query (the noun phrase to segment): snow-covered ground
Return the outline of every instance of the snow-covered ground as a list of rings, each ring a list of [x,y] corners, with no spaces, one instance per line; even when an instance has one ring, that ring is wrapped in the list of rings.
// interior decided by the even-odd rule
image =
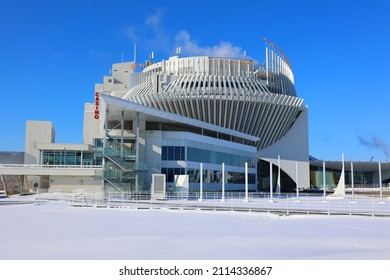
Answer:
[[[93,260],[105,259],[118,260],[131,259],[135,260],[170,259],[192,260],[196,259],[235,260],[253,259],[276,260],[324,259],[331,260],[343,259],[348,260],[363,259],[390,260],[390,217],[372,217],[340,215],[300,215],[280,216],[272,214],[225,211],[177,210],[154,210],[114,209],[87,207],[71,207],[69,202],[50,202],[13,205],[0,205],[0,260],[26,260],[30,259],[41,260],[53,259],[58,260],[76,260],[80,259]],[[19,201],[34,202],[34,197],[30,196]]]

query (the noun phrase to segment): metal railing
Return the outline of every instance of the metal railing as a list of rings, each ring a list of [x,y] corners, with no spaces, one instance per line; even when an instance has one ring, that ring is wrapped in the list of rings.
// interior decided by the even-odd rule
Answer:
[[[118,166],[123,168],[124,171],[147,171],[148,169],[148,164],[146,163],[129,162],[120,157],[107,155],[106,157],[112,162]]]
[[[104,154],[113,156],[118,157],[122,156],[121,155],[121,153],[120,148],[116,149],[112,148],[106,148],[102,151],[104,151]],[[123,151],[123,157],[125,158],[134,159],[135,161],[136,156],[136,152],[137,151],[133,150],[127,148],[124,148]]]
[[[91,169],[99,169],[103,167],[100,165],[60,165],[40,164],[0,164],[0,168],[48,168],[67,169],[71,169],[69,168],[78,169],[82,168]]]
[[[362,183],[356,184],[355,182],[354,187],[355,190],[368,189],[379,189],[381,185],[381,184],[377,183]],[[386,183],[382,183],[382,187],[384,189],[390,189],[390,183],[384,184]],[[346,184],[345,187],[350,190],[352,189],[352,185],[348,184]]]
[[[390,216],[390,199],[377,196],[355,196],[353,201],[351,195],[344,198],[337,198],[317,196],[307,194],[298,196],[290,194],[273,195],[272,200],[269,194],[259,193],[249,193],[247,200],[244,193],[226,193],[223,201],[221,197],[221,193],[204,193],[201,199],[198,193],[191,193],[183,196],[174,194],[167,194],[163,200],[151,200],[149,192],[114,192],[110,193],[98,192],[83,192],[80,190],[72,193],[49,193],[38,195],[36,200],[63,200],[70,201],[73,207],[97,207],[114,208],[137,209],[158,209],[181,210],[235,211],[244,212],[257,212],[272,213],[280,215],[305,214],[346,215],[381,216]]]

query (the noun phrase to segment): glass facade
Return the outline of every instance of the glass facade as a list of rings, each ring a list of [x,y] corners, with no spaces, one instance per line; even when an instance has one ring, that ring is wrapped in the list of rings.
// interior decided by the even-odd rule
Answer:
[[[94,138],[93,140],[95,148],[103,148],[103,140],[100,138]]]
[[[263,160],[259,160],[257,165],[258,191],[263,192],[270,192],[270,163]],[[280,170],[280,181],[281,187],[283,192],[296,192],[296,184],[294,180],[287,174],[282,170]],[[273,164],[272,167],[272,175],[273,191],[276,191],[277,186],[278,170],[278,166]]]
[[[161,173],[166,175],[166,182],[174,182],[174,176],[177,175],[184,175],[185,173],[185,169],[183,168],[162,168],[161,171]]]
[[[253,168],[255,167],[255,158],[243,155],[238,155],[216,151],[212,151],[203,149],[188,147],[187,149],[188,153],[187,158],[188,161],[201,162],[205,163],[220,164],[224,163],[231,166],[239,166],[243,167],[245,164],[245,162],[248,162],[248,167]]]
[[[80,151],[64,150],[44,150],[42,153],[42,164],[51,165],[95,165],[94,156],[93,152]]]
[[[372,184],[372,183],[374,180],[373,172],[355,172],[353,173],[354,179],[354,184],[357,185],[361,185],[363,186],[368,184]],[[352,181],[351,176],[351,172],[346,172],[346,179],[345,177],[346,184],[351,184]]]
[[[181,146],[162,146],[162,160],[177,160],[198,162],[216,164],[220,164],[224,163],[227,165],[244,167],[246,162],[248,162],[248,168],[256,168],[256,158],[239,154],[239,155],[212,150],[200,149],[202,148],[187,147],[187,158],[186,155],[186,151],[185,147]]]
[[[174,146],[162,146],[162,153],[161,157],[162,161],[181,161],[200,162],[205,163],[204,168],[202,172],[203,176],[203,182],[208,190],[218,191],[221,189],[222,179],[222,171],[207,168],[207,164],[213,164],[221,166],[225,162],[225,166],[238,167],[244,167],[246,162],[248,162],[248,167],[255,168],[256,156],[252,157],[244,154],[239,154],[240,151],[232,150],[238,152],[236,154],[220,151],[225,150],[229,148],[218,146],[210,147],[211,150],[204,149],[196,147]],[[168,167],[161,168],[161,173],[166,175],[166,183],[173,183],[175,175],[182,175],[187,174],[189,177],[189,183],[194,185],[192,186],[196,188],[194,184],[200,184],[200,170],[196,168]],[[245,183],[245,173],[241,172],[225,171],[225,184],[230,186],[234,189],[241,188]],[[248,173],[248,184],[252,186],[252,190],[256,183],[256,173]]]
[[[186,156],[185,153],[185,147],[181,146],[163,146],[162,149],[162,160],[180,160],[184,161]]]
[[[374,176],[373,172],[370,171],[366,172],[353,172],[354,180],[354,187],[369,187],[373,186]],[[322,168],[314,166],[310,166],[310,183],[311,187],[320,188],[318,189],[323,189],[323,172]],[[330,168],[326,168],[325,175],[326,187],[329,189],[335,188],[339,182],[341,174],[341,170],[334,170]],[[345,175],[345,184],[349,185],[352,183],[351,172],[346,170]]]
[[[208,184],[216,183],[217,184],[222,184],[222,172],[218,170],[203,170],[203,183]],[[227,171],[225,177],[225,183],[230,184],[245,184],[245,173],[239,172],[233,172]],[[200,183],[200,169],[188,169],[187,173],[189,176],[189,183]],[[256,184],[256,174],[248,173],[248,184]]]
[[[98,145],[97,152],[101,152],[101,158],[105,157],[104,174],[105,181],[108,182],[105,186],[106,190],[116,192],[119,190],[126,192],[142,192],[147,190],[149,188],[145,184],[145,173],[148,169],[148,165],[144,162],[141,161],[137,162],[136,139],[134,136],[121,138],[116,136],[107,136],[105,147],[102,148],[103,144],[101,139],[95,138],[95,144]],[[109,127],[115,123],[113,122],[109,123]],[[126,128],[126,121],[125,123],[125,130]]]

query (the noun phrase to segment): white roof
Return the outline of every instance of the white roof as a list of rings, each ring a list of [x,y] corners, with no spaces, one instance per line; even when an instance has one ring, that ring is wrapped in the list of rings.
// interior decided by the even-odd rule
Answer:
[[[181,123],[225,134],[241,138],[247,140],[251,141],[256,142],[260,140],[260,138],[252,135],[229,129],[191,118],[176,114],[164,111],[154,108],[130,101],[115,97],[104,94],[100,95],[106,104],[115,106],[127,110],[135,112],[133,113],[139,112],[145,114],[145,120],[149,120],[153,121],[164,120],[164,122],[172,122]]]

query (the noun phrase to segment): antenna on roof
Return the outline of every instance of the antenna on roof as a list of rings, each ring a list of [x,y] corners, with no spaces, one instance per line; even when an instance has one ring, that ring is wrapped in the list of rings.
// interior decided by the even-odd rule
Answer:
[[[149,58],[150,59],[146,61],[146,66],[148,66],[152,64],[153,64],[154,54],[154,52],[151,52]]]
[[[244,60],[246,58],[247,54],[246,55],[246,50],[244,50],[244,55],[243,53]]]
[[[175,55],[179,56],[181,52],[181,47],[180,46],[176,48],[175,51]]]

